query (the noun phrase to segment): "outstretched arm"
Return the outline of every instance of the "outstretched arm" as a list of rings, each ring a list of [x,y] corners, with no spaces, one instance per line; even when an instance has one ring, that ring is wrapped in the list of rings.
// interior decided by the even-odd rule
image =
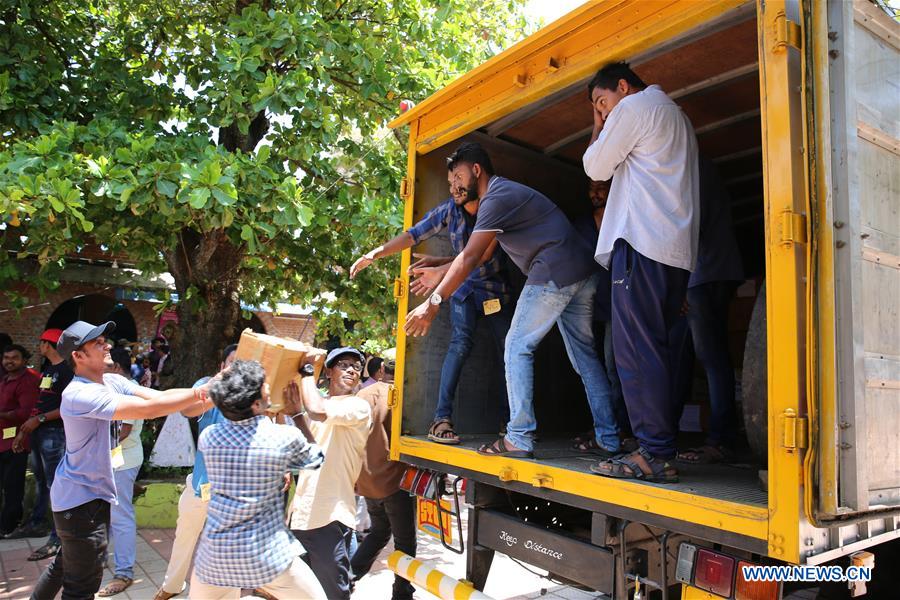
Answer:
[[[452,262],[448,271],[434,293],[440,295],[442,299],[448,298],[455,292],[468,276],[480,263],[487,250],[496,237],[496,231],[476,231],[471,236],[463,251]],[[440,307],[429,302],[425,302],[409,313],[404,327],[407,335],[420,336],[427,334],[429,328]]]
[[[355,278],[357,274],[370,265],[377,259],[395,254],[413,246],[415,242],[412,235],[409,232],[405,231],[384,244],[373,249],[357,259],[351,267],[350,272],[351,279]]]
[[[161,392],[138,387],[134,396],[122,396],[113,415],[113,420],[140,419],[149,419],[164,416],[176,412],[192,408],[210,408],[212,404],[207,395],[208,383],[197,388],[187,389],[172,389]]]

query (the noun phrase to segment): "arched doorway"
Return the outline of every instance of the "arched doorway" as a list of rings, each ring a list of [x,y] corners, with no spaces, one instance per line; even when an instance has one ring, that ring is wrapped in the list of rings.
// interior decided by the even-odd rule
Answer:
[[[124,305],[112,298],[97,294],[90,294],[69,299],[58,306],[47,320],[46,328],[52,328],[65,329],[76,321],[80,320],[95,324],[99,324],[109,321],[116,322],[116,330],[109,336],[113,340],[126,339],[132,342],[137,341],[137,328],[133,317],[128,309]]]

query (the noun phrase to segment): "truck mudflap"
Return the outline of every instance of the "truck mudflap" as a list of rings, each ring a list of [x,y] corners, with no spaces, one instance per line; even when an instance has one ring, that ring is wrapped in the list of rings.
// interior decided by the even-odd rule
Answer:
[[[476,509],[473,516],[476,520],[476,535],[475,542],[478,546],[496,551],[602,593],[612,595],[614,590],[615,574],[615,556],[610,549],[598,546],[558,533],[526,523],[521,520],[491,509]]]

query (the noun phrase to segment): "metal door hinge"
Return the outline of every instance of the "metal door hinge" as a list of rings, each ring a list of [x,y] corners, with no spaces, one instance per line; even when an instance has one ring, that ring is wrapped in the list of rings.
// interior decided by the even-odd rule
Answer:
[[[400,278],[395,278],[394,283],[393,292],[393,296],[395,299],[399,299],[403,297],[405,293],[405,288],[404,281]]]
[[[802,39],[801,28],[797,23],[788,19],[783,11],[779,11],[775,17],[775,43],[773,47],[773,52],[779,52],[784,50],[788,45],[801,50]]]
[[[406,198],[409,192],[409,183],[407,178],[403,178],[400,183],[400,193],[401,197]]]
[[[807,418],[798,416],[794,409],[786,409],[782,415],[783,423],[783,447],[789,450],[801,449],[807,447],[808,443]]]
[[[802,243],[807,243],[807,220],[805,215],[790,211],[786,211],[781,214],[782,220],[782,227],[781,240],[783,244]]]
[[[399,402],[399,395],[397,390],[394,386],[390,386],[388,391],[388,395],[387,404],[389,409],[394,409],[398,406]]]

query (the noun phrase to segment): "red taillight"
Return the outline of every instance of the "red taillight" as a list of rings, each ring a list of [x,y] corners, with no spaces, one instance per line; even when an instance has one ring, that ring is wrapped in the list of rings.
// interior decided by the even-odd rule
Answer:
[[[735,562],[733,558],[704,549],[698,549],[694,578],[694,585],[699,588],[724,597],[731,597],[733,584]]]
[[[779,583],[776,581],[749,581],[744,578],[743,567],[748,566],[753,566],[753,564],[746,561],[738,561],[737,570],[735,581],[735,600],[776,600],[779,596]]]

